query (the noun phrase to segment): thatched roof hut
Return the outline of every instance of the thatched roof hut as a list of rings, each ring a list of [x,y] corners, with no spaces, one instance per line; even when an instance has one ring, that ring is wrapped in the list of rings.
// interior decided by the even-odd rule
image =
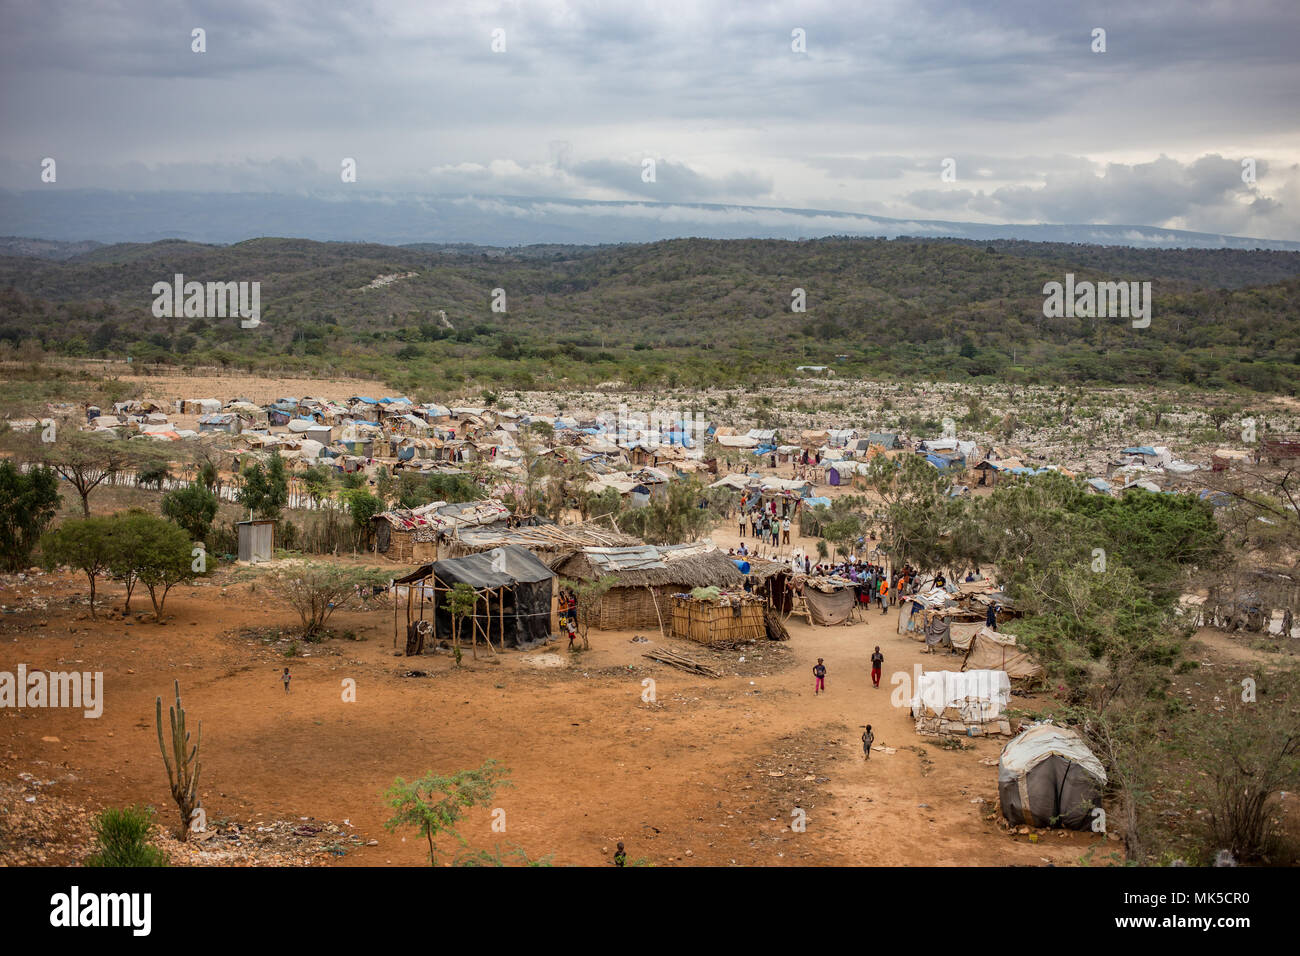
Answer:
[[[689,545],[666,547],[641,545],[632,547],[586,548],[560,557],[549,564],[563,579],[588,582],[611,576],[616,581],[591,611],[591,623],[602,629],[623,629],[666,626],[670,616],[668,599],[672,594],[688,592],[697,587],[742,588],[745,578],[730,557],[711,546]]]

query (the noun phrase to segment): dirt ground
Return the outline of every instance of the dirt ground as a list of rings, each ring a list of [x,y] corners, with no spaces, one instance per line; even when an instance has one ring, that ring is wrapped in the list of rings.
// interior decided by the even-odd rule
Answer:
[[[659,865],[902,864],[1070,864],[1100,839],[1093,834],[1010,835],[990,819],[996,807],[996,740],[975,740],[963,751],[949,751],[916,734],[905,708],[891,706],[891,674],[911,674],[914,664],[956,668],[956,658],[926,659],[920,643],[895,633],[895,611],[830,629],[790,619],[791,641],[713,652],[650,631],[650,645],[632,642],[632,632],[591,632],[591,650],[575,655],[560,647],[467,658],[458,671],[447,654],[410,659],[394,655],[394,608],[386,595],[368,609],[340,610],[330,623],[342,637],[299,646],[300,656],[285,657],[298,620],[244,569],[228,569],[169,596],[163,625],[137,615],[149,605],[137,595],[130,616],[89,618],[83,578],[69,573],[5,578],[0,586],[0,669],[103,671],[106,685],[103,716],[87,720],[78,710],[0,710],[0,779],[29,805],[58,801],[90,810],[136,802],[153,805],[169,828],[175,825],[154,725],[154,702],[179,680],[191,724],[203,720],[201,797],[213,825],[326,820],[353,837],[334,864],[413,865],[425,862],[425,844],[413,833],[388,834],[382,792],[395,778],[472,768],[493,757],[510,769],[515,787],[500,791],[492,807],[504,810],[505,832],[494,832],[488,809],[472,811],[461,831],[475,848],[521,847],[532,859],[552,854],[555,864],[605,864],[622,839],[631,857]],[[84,834],[26,833],[15,814],[0,811],[0,855],[15,863],[38,844],[46,862],[73,862],[84,849]],[[715,681],[642,658],[644,650],[662,642],[716,664],[726,676]],[[881,689],[869,685],[869,654],[878,643],[887,657]],[[827,694],[814,696],[810,668],[820,655],[829,667]],[[864,762],[858,734],[869,722],[880,749]],[[120,587],[101,589],[101,609],[123,604]],[[292,692],[285,695],[278,676],[286,664],[293,670]],[[356,680],[356,702],[343,702],[343,679]],[[655,700],[642,700],[647,676],[655,681]]]

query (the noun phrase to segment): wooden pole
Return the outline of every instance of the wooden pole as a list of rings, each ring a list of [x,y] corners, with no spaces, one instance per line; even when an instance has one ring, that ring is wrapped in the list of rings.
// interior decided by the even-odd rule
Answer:
[[[656,597],[652,586],[646,585],[647,589],[651,595],[652,601],[653,602],[661,631],[661,635],[666,639],[668,634],[665,630],[662,615],[660,612]]]
[[[499,641],[502,653],[504,650],[504,593],[505,589],[503,585],[498,592]],[[516,612],[518,611],[517,602],[516,603]]]

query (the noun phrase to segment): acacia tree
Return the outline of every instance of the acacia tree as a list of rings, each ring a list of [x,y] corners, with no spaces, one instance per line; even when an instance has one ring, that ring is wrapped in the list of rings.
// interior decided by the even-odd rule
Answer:
[[[89,604],[92,618],[96,617],[95,604],[97,579],[108,571],[111,563],[113,542],[110,532],[115,519],[100,517],[69,519],[42,539],[41,545],[47,568],[64,565],[81,570],[87,575],[89,583]]]
[[[469,845],[455,827],[469,807],[488,805],[499,788],[513,786],[509,779],[510,771],[495,760],[489,758],[479,769],[459,771],[442,777],[429,770],[423,778],[409,783],[399,776],[383,796],[395,813],[383,826],[391,833],[403,827],[413,827],[427,840],[430,865],[436,865],[435,841],[442,833],[450,833],[464,846]],[[431,799],[441,794],[441,799]]]
[[[183,529],[163,519],[147,516],[150,520],[137,519],[137,533],[142,538],[136,576],[147,588],[157,621],[161,621],[166,597],[174,586],[195,576],[191,540]]]
[[[24,436],[14,452],[27,460],[51,468],[71,484],[80,497],[85,518],[90,516],[89,494],[101,484],[132,468],[148,470],[165,461],[165,456],[156,448],[144,442],[130,442],[94,433],[64,429],[59,432],[56,441],[47,443],[31,435]]]

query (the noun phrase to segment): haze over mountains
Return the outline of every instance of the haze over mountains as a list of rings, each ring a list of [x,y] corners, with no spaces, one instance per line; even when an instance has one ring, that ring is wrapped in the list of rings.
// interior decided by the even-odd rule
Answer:
[[[975,240],[1023,240],[1153,248],[1249,249],[1300,250],[1300,242],[1232,236],[1141,225],[988,223],[892,218],[834,210],[709,203],[592,200],[478,195],[440,196],[370,192],[347,197],[308,194],[169,191],[139,192],[57,188],[48,190],[0,191],[0,233],[42,240],[112,243],[181,239],[205,243],[228,244],[263,236],[387,244],[456,243],[504,247],[544,243],[578,245],[651,242],[679,238],[744,239],[806,239],[826,236],[948,238]]]

